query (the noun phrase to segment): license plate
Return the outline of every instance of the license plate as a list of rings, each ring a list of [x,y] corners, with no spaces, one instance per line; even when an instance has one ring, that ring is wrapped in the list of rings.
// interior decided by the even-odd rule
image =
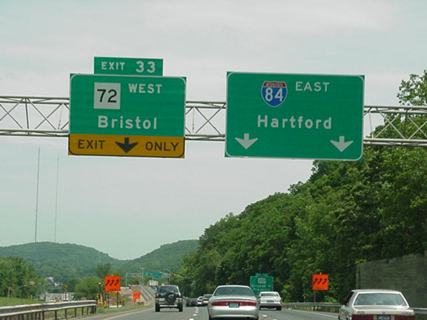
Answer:
[[[239,303],[229,303],[229,307],[232,308],[239,308]]]
[[[267,300],[267,303],[273,303],[275,301],[271,300]]]
[[[378,315],[377,319],[380,320],[391,320],[391,316],[389,315]]]

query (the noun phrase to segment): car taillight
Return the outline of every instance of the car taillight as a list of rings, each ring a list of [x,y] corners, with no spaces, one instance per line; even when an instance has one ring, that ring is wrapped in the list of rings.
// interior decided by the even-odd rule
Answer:
[[[155,298],[159,298],[159,294],[155,294]]]
[[[416,320],[416,316],[414,315],[408,316],[400,315],[396,315],[395,318],[395,320]]]
[[[240,305],[241,306],[256,306],[256,302],[250,301],[238,301],[232,300],[234,301],[220,301],[212,302],[211,306],[227,306],[231,303],[236,303]]]
[[[352,315],[351,319],[354,320],[373,320],[374,318],[374,316],[372,315]]]

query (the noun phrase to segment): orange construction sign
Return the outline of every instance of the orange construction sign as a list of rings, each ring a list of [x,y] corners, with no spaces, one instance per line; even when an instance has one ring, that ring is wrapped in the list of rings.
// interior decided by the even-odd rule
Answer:
[[[141,292],[137,291],[133,292],[133,301],[134,303],[138,301],[141,297]]]
[[[326,274],[313,274],[312,277],[312,290],[326,291],[328,290],[329,280],[329,276]]]
[[[105,276],[104,280],[105,284],[105,291],[108,292],[121,291],[120,278],[120,276]]]

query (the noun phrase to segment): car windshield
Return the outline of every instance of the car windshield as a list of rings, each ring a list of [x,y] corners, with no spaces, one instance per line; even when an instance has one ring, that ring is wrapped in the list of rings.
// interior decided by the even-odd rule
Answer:
[[[278,296],[278,294],[273,292],[269,293],[262,293],[261,296]]]
[[[252,290],[246,287],[220,287],[215,291],[214,296],[254,296]]]
[[[161,286],[159,289],[159,293],[164,293],[169,292],[178,293],[178,291],[177,287],[173,286]]]
[[[380,305],[401,306],[407,306],[406,302],[400,294],[388,293],[359,293],[354,303],[355,306],[368,305]]]

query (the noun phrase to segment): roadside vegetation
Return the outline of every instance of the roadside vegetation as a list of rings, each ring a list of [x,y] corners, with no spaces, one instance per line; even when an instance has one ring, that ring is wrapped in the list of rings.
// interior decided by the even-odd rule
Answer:
[[[314,161],[311,178],[304,183],[300,182],[290,187],[287,193],[278,193],[249,206],[239,215],[230,214],[205,230],[199,240],[200,246],[198,250],[185,257],[183,266],[177,271],[172,279],[186,295],[193,296],[212,292],[218,284],[248,284],[250,276],[260,273],[267,273],[275,278],[275,290],[280,292],[285,301],[313,301],[311,282],[312,274],[320,273],[329,274],[329,291],[317,293],[316,301],[341,301],[355,285],[356,264],[366,261],[397,257],[402,255],[424,253],[427,249],[427,149],[421,148],[368,146],[364,148],[363,162]],[[427,71],[422,76],[412,75],[408,81],[402,81],[398,97],[401,104],[427,105]],[[416,129],[415,123],[425,123],[425,115],[394,119],[393,125],[407,131],[413,130],[415,139],[426,139],[426,135]],[[382,126],[375,130],[384,130],[392,136],[391,128]]]

